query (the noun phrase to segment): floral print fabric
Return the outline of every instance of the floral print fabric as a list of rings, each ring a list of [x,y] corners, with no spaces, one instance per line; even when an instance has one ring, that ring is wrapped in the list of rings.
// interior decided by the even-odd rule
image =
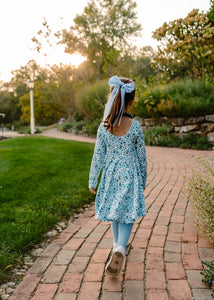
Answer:
[[[109,221],[117,221],[123,223],[133,223],[138,218],[146,214],[146,210],[144,194],[144,189],[146,185],[147,170],[146,155],[143,131],[138,121],[133,119],[130,127],[127,133],[123,137],[116,136],[106,130],[102,122],[100,125],[97,132],[97,140],[95,145],[93,157],[90,170],[89,183],[89,188],[96,188],[98,178],[102,168],[102,174],[95,201],[96,217],[98,220]]]

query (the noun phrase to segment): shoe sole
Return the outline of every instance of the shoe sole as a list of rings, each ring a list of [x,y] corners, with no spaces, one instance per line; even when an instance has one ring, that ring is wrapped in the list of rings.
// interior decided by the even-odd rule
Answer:
[[[119,276],[119,275],[121,271],[124,258],[122,253],[117,251],[115,252],[114,252],[109,262],[106,267],[106,273],[110,276],[114,277]]]

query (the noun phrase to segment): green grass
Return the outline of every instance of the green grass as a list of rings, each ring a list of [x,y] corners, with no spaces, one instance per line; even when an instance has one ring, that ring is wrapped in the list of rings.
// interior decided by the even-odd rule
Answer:
[[[59,221],[63,219],[68,219],[72,212],[76,211],[85,204],[91,201],[93,197],[88,191],[88,179],[90,166],[94,145],[92,144],[41,137],[26,137],[2,141],[0,143],[0,282],[5,281],[10,273],[11,269],[19,262],[25,252],[31,249],[34,244],[42,240],[43,234],[52,228]]]

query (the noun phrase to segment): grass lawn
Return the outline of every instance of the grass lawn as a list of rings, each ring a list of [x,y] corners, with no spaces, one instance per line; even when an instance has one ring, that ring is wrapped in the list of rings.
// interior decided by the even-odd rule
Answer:
[[[88,179],[91,160],[94,146],[93,144],[62,140],[50,138],[33,136],[0,141],[0,282],[5,281],[10,273],[11,269],[22,259],[23,254],[27,252],[34,244],[42,240],[42,235],[49,230],[52,229],[57,222],[63,219],[68,219],[72,212],[76,211],[85,204],[94,199],[94,196],[88,192]]]

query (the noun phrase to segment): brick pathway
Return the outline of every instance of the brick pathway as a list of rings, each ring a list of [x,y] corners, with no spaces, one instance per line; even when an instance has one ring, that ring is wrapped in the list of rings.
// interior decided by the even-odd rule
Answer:
[[[210,242],[207,238],[198,235],[193,224],[194,217],[188,197],[187,184],[188,180],[191,176],[191,168],[198,169],[197,156],[207,157],[213,156],[213,152],[185,150],[168,148],[147,147],[148,167],[148,178],[146,192],[147,215],[143,218],[138,219],[133,228],[130,240],[132,247],[126,259],[122,273],[119,278],[112,278],[104,274],[105,263],[110,254],[112,246],[112,235],[109,223],[96,220],[94,216],[94,206],[88,209],[52,241],[28,271],[22,282],[16,288],[9,300],[75,300],[93,300],[97,299],[108,300],[188,300],[192,299],[199,300],[211,300],[210,291],[201,281],[200,271],[202,267],[200,260],[209,260],[214,259],[214,250]]]

